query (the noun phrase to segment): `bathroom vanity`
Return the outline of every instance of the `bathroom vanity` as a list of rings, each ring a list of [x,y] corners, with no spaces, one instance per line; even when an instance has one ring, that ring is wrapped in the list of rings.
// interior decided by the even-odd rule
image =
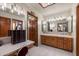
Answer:
[[[72,52],[73,50],[73,40],[72,36],[62,35],[51,35],[53,36],[47,35],[41,35],[41,43],[46,45],[58,48]]]
[[[53,20],[53,18],[49,19],[51,18],[47,18],[47,20],[44,20],[40,23],[42,23],[42,26],[41,29],[42,27],[41,32],[42,30],[41,35],[41,43],[47,45],[51,46],[65,50],[70,51],[72,52],[73,50],[73,35],[72,37],[73,29],[73,16],[67,16],[66,18],[58,19],[60,20],[55,19],[55,16]],[[57,17],[57,16],[56,15],[56,17]],[[64,17],[64,16],[63,15],[63,17]]]

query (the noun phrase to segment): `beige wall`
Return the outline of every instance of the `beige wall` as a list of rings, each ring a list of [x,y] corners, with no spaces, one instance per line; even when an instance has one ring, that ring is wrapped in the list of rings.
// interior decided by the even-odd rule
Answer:
[[[76,3],[74,4],[73,5],[72,9],[73,21],[73,39],[74,37],[73,44],[73,54],[76,55],[76,13],[77,3]]]

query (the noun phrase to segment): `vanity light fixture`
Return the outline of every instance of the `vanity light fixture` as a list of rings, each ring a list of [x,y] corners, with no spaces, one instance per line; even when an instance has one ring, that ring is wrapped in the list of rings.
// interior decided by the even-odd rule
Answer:
[[[6,7],[2,6],[2,10],[6,9],[4,8]]]
[[[8,12],[14,13],[15,12],[19,15],[25,15],[24,12],[23,8],[20,7],[14,3],[1,3],[0,5],[2,10],[4,11],[5,10],[6,12],[6,8],[7,9],[11,10]]]
[[[11,8],[11,13],[15,12],[14,11],[14,7],[12,3]]]
[[[5,10],[6,6],[6,3],[3,3],[2,6],[2,10]]]

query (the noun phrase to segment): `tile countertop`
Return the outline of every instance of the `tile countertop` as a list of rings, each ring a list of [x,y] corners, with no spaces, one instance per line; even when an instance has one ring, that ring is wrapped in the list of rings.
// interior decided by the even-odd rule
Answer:
[[[42,34],[40,35],[51,36],[61,37],[72,38],[74,37],[71,35],[66,35],[54,34]]]

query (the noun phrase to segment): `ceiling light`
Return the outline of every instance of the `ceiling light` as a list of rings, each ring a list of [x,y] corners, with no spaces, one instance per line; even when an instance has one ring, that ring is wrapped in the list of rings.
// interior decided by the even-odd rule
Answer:
[[[38,3],[44,8],[45,8],[51,5],[56,4],[54,3]]]
[[[2,10],[5,11],[3,10],[7,11],[5,10],[9,11],[9,9],[11,13],[15,12],[16,13],[19,15],[21,14],[26,15],[24,13],[24,9],[23,8],[19,6],[14,3],[9,4],[7,3],[4,3],[0,4]]]
[[[4,3],[4,7],[8,6],[6,5],[8,4]]]

